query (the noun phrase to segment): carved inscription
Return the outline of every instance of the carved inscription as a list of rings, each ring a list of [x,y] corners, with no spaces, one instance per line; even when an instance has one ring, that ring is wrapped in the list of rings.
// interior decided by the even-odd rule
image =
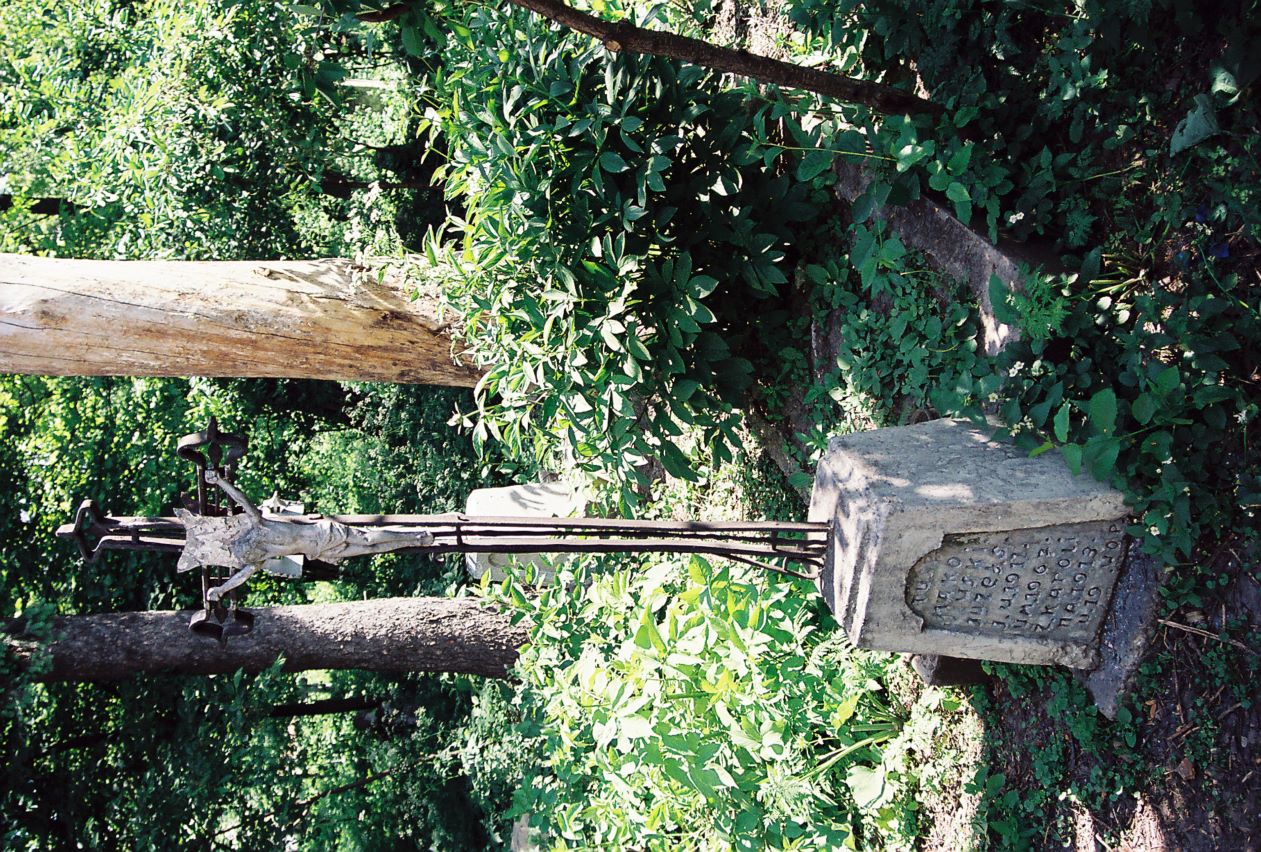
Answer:
[[[907,603],[924,621],[925,627],[983,635],[1092,642],[1102,621],[1123,557],[1123,535],[1121,525],[1096,522],[994,533],[946,536],[942,547],[921,558],[913,567],[908,578]]]

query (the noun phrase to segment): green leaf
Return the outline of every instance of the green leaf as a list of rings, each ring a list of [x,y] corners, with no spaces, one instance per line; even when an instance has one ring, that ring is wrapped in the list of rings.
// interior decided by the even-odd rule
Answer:
[[[1170,365],[1165,368],[1155,377],[1154,382],[1155,388],[1162,394],[1168,394],[1177,389],[1181,379],[1179,371],[1176,366]]]
[[[1115,430],[1117,410],[1117,399],[1115,393],[1110,387],[1093,395],[1087,406],[1087,416],[1092,425],[1101,432],[1105,434],[1110,434]]]
[[[810,488],[813,482],[813,477],[803,471],[796,471],[789,478],[789,485],[798,489]]]
[[[684,402],[690,398],[696,391],[700,387],[699,382],[691,379],[681,379],[675,384],[673,396],[676,401],[680,402]]]
[[[624,362],[624,367],[625,375],[635,382],[641,381],[642,377],[642,370],[639,364],[636,360],[633,355],[628,354]]]
[[[1110,478],[1114,470],[1120,449],[1120,440],[1114,437],[1095,436],[1089,440],[1084,449],[1083,458],[1092,475],[1097,479],[1105,481]]]
[[[796,173],[797,181],[808,182],[828,169],[833,160],[832,152],[815,149],[805,154],[799,164]]]
[[[699,275],[692,278],[689,285],[692,295],[696,298],[702,298],[710,294],[717,286],[718,282],[715,278],[705,275]]]
[[[424,53],[424,44],[416,26],[412,25],[404,25],[400,26],[401,38],[406,53],[414,57],[423,57]]]
[[[1012,296],[1010,288],[997,274],[991,274],[988,289],[991,305],[995,318],[998,322],[1014,326],[1018,321],[1018,316],[1011,304]]]
[[[1060,408],[1055,416],[1053,423],[1054,433],[1057,441],[1062,444],[1067,442],[1071,405],[1069,402],[1065,402]]]
[[[627,170],[629,166],[625,160],[618,154],[614,152],[606,152],[601,155],[599,159],[601,167],[605,172],[616,174]]]
[[[643,739],[652,736],[653,730],[651,720],[641,715],[636,714],[620,719],[620,734],[628,740]]]
[[[1186,116],[1177,124],[1170,141],[1170,155],[1174,156],[1218,133],[1219,127],[1211,99],[1208,94],[1202,93],[1194,96],[1194,104]]]
[[[930,172],[928,182],[931,189],[940,192],[944,192],[951,182],[952,178],[951,174],[937,162],[929,163],[929,168]]]
[[[625,332],[625,327],[622,323],[615,320],[609,320],[600,325],[600,334],[605,344],[614,352],[620,352],[624,351],[619,335]]]
[[[637,335],[631,334],[626,337],[624,341],[629,353],[638,360],[647,361],[651,359],[650,353],[640,340]]]
[[[954,153],[947,164],[947,169],[953,174],[957,175],[965,171],[969,165],[974,145],[971,143],[967,143]]]
[[[1150,394],[1142,393],[1133,402],[1131,408],[1132,413],[1135,419],[1140,425],[1144,425],[1148,424],[1156,412],[1158,407],[1156,401]]]
[[[957,182],[951,182],[946,191],[947,198],[956,203],[971,203],[971,198],[967,189],[961,183]]]
[[[1102,247],[1097,247],[1086,255],[1083,259],[1079,274],[1080,280],[1080,284],[1089,284],[1098,277],[1101,269],[1102,257]]]
[[[850,767],[847,773],[846,781],[856,803],[861,809],[878,808],[885,800],[891,796],[891,790],[886,790],[885,775],[882,767],[868,767],[857,765]]]
[[[665,652],[665,644],[650,610],[645,613],[644,618],[634,637],[634,641],[637,646],[646,649],[654,649],[660,652]]]
[[[692,470],[690,460],[670,440],[662,440],[661,445],[660,460],[667,473],[676,478],[688,480],[695,480],[696,476]]]
[[[896,152],[897,163],[896,167],[898,172],[905,172],[916,163],[934,153],[936,148],[935,143],[931,141],[921,143],[910,143],[903,146]]]
[[[1077,475],[1080,473],[1082,464],[1082,446],[1077,444],[1066,444],[1060,447],[1060,452],[1073,475]]]
[[[836,728],[840,728],[845,725],[857,710],[858,704],[862,696],[861,692],[856,691],[840,702],[829,723]]]

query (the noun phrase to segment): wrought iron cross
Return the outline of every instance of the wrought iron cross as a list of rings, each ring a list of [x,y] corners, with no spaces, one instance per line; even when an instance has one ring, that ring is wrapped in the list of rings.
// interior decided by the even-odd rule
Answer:
[[[171,517],[112,517],[101,512],[90,499],[81,504],[73,522],[58,529],[58,536],[74,539],[86,561],[93,562],[106,550],[145,550],[179,554],[178,571],[200,570],[203,607],[191,620],[190,630],[222,641],[250,632],[255,616],[238,605],[237,592],[258,569],[283,576],[335,577],[335,566],[344,559],[385,552],[446,553],[609,553],[668,552],[712,555],[813,580],[822,564],[829,524],[771,521],[727,523],[650,521],[618,519],[443,515],[303,515],[300,506],[274,498],[258,507],[233,482],[234,469],[248,447],[244,435],[221,432],[213,418],[205,431],[183,437],[176,453],[196,466],[196,492],[180,497],[184,505]],[[766,559],[803,566],[805,571],[793,570]]]

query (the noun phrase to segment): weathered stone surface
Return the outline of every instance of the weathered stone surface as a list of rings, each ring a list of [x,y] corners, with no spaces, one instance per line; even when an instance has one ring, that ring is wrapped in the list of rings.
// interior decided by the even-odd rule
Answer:
[[[979,634],[1001,636],[1022,632],[1072,643],[1078,636],[1096,634],[1106,612],[1103,589],[1113,586],[1122,560],[1121,525],[1084,523],[990,534],[945,536],[941,547],[919,560],[910,572],[908,604],[929,628],[949,629],[962,628]]]
[[[1113,600],[1104,622],[1099,647],[1099,665],[1092,671],[1077,671],[1078,678],[1084,683],[1101,712],[1113,720],[1122,701],[1128,692],[1155,630],[1160,604],[1159,590],[1163,575],[1160,564],[1150,556],[1137,552],[1137,547],[1133,547],[1116,586]]]
[[[1021,266],[1057,269],[1060,264],[1054,253],[1025,244],[1016,244],[1002,239],[997,247],[986,237],[961,222],[950,212],[925,196],[900,207],[890,205],[876,210],[874,216],[885,220],[907,246],[925,253],[936,267],[969,285],[977,300],[983,327],[986,352],[994,354],[1018,337],[1018,330],[999,321],[994,313],[990,298],[989,285],[992,276],[997,276],[1008,289],[1021,289],[1022,282]],[[873,177],[870,170],[838,157],[835,169],[837,178],[836,191],[844,199],[853,202],[866,190]]]
[[[466,514],[473,515],[548,517],[576,517],[584,514],[587,503],[586,497],[568,482],[535,483],[496,488],[477,489],[471,492],[466,503]],[[531,564],[535,566],[537,583],[543,584],[550,583],[555,573],[546,554],[527,554],[471,553],[466,555],[466,568],[471,579],[479,580],[488,570],[493,581],[502,581],[506,576],[505,570],[514,560],[519,569]]]
[[[810,520],[832,520],[835,529],[819,587],[851,639],[861,647],[997,661],[1093,668],[1097,660],[1096,641],[1124,555],[1123,520],[1127,513],[1120,493],[1085,476],[1074,477],[1057,454],[1032,457],[1010,445],[989,439],[989,431],[962,420],[939,420],[913,426],[877,430],[834,439],[817,471]]]

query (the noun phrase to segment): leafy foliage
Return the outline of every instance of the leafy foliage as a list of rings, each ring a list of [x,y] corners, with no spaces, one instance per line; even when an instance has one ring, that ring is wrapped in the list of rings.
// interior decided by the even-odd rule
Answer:
[[[0,742],[5,758],[0,827],[7,848],[35,848],[67,842],[155,847],[177,842],[252,848],[290,843],[358,848],[388,836],[416,846],[477,847],[495,835],[512,793],[496,777],[518,770],[524,756],[487,766],[467,750],[468,730],[493,732],[470,678],[428,676],[394,677],[348,671],[324,678],[269,672],[260,676],[139,678],[115,684],[39,684],[13,670],[7,655]],[[78,566],[72,547],[51,535],[86,495],[101,498],[113,513],[167,514],[191,469],[174,457],[174,440],[213,413],[227,426],[248,423],[251,449],[239,480],[249,492],[313,497],[324,510],[379,508],[442,511],[489,472],[469,443],[443,426],[457,392],[361,386],[348,424],[335,428],[240,394],[251,383],[141,379],[56,379],[5,377],[0,379],[0,476],[9,486],[0,493],[0,621],[24,615],[26,637],[41,638],[51,614],[187,608],[197,605],[199,589],[175,572],[170,558],[113,553],[92,566]],[[394,557],[375,565],[357,566],[337,585],[261,580],[250,594],[274,603],[361,597],[365,586],[377,595],[413,594],[447,587],[454,567],[430,559]],[[331,696],[377,698],[390,718],[359,727],[352,716],[272,717],[276,706]],[[330,393],[327,387],[308,391],[317,400]],[[342,478],[323,479],[329,469],[344,470]],[[474,798],[470,774],[483,779]]]
[[[546,434],[566,440],[581,468],[619,487],[623,504],[634,505],[639,469],[649,457],[658,457],[672,475],[689,476],[689,464],[678,446],[679,424],[701,427],[703,440],[727,456],[734,441],[732,408],[750,386],[752,363],[737,352],[757,347],[757,315],[774,310],[787,282],[785,264],[794,243],[810,233],[818,210],[811,205],[807,180],[821,171],[818,161],[798,161],[795,152],[761,149],[771,111],[753,106],[740,93],[719,91],[703,70],[648,58],[610,53],[582,38],[562,34],[519,12],[472,6],[466,21],[479,39],[456,39],[445,52],[446,75],[436,94],[434,119],[451,146],[446,183],[468,206],[460,243],[448,254],[464,273],[449,294],[466,318],[470,346],[490,371],[480,388],[477,434],[524,446]]]
[[[795,583],[771,581],[693,558],[689,561],[667,558],[634,575],[623,569],[599,576],[572,575],[531,600],[510,585],[503,595],[530,624],[531,640],[518,667],[525,682],[526,726],[549,757],[547,774],[535,775],[518,796],[517,809],[548,835],[579,845],[698,847],[718,844],[749,848],[852,845],[859,805],[888,800],[882,783],[858,772],[884,774],[874,746],[896,734],[901,721],[869,676],[881,664],[830,636],[829,618]],[[571,582],[584,589],[578,596],[568,591]]]
[[[0,250],[111,258],[249,259],[346,250],[394,251],[387,234],[395,202],[376,193],[351,193],[346,183],[366,190],[379,175],[363,161],[363,143],[381,139],[382,123],[399,123],[398,105],[367,116],[342,82],[355,70],[370,71],[375,42],[350,27],[268,3],[91,0],[55,8],[20,0],[0,10],[4,95],[0,100],[0,191],[14,205],[3,216]],[[62,200],[58,215],[35,215],[30,204],[39,197]]]

